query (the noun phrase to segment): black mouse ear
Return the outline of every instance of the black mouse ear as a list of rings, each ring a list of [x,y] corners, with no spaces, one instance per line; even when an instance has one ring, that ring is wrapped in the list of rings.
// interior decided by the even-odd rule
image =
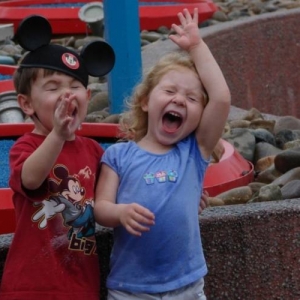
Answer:
[[[26,50],[31,51],[35,50],[40,47],[49,44],[51,40],[52,32],[51,25],[47,19],[39,15],[31,15],[22,20],[19,25],[15,37],[21,47],[22,47]]]
[[[89,75],[96,77],[100,77],[105,75],[111,71],[115,63],[115,54],[113,48],[107,43],[103,41],[94,41],[85,45],[81,51],[80,55],[84,61],[85,66]]]

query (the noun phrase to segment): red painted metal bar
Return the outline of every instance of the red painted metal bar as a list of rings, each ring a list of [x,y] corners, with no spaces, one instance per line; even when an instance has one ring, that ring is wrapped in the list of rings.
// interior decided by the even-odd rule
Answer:
[[[12,190],[9,188],[6,188],[0,189],[0,235],[2,234],[13,233],[15,229],[15,221],[16,223],[15,217],[14,206],[12,200]]]
[[[17,68],[17,66],[13,65],[8,65],[0,64],[0,74],[5,75],[13,75],[14,72]]]
[[[117,124],[103,123],[82,123],[82,129],[78,130],[76,133],[83,136],[99,138],[117,138],[119,135],[119,127]],[[18,137],[22,135],[27,132],[30,132],[34,127],[33,123],[0,123],[0,138],[11,137]]]
[[[14,91],[15,89],[14,85],[12,80],[8,79],[9,80],[1,80],[0,83],[0,93],[10,91]]]
[[[15,90],[14,85],[12,79],[7,79],[3,80],[0,80],[0,93],[9,91],[13,91]],[[0,74],[3,75],[10,75],[12,76],[14,72],[17,68],[17,66],[10,65],[6,65],[0,64]]]

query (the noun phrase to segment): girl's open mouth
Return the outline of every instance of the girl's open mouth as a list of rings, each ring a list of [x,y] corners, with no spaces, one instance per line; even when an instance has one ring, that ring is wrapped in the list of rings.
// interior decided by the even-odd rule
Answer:
[[[174,132],[181,126],[182,122],[182,117],[180,114],[173,112],[168,112],[164,114],[162,122],[163,124],[164,130],[170,133],[172,133]]]

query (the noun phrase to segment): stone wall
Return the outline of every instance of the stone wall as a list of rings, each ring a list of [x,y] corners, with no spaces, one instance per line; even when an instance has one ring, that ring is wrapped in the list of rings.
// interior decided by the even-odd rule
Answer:
[[[237,299],[250,300],[257,299],[261,300],[278,299],[300,299],[300,199],[227,206],[221,207],[208,208],[200,215],[200,226],[204,250],[209,272],[205,279],[205,290],[208,300],[233,300]],[[101,300],[106,298],[105,280],[109,269],[108,263],[112,243],[112,235],[110,231],[100,231],[97,235],[97,243],[100,261],[101,274]],[[3,234],[0,238],[0,281],[3,266],[12,236]],[[173,223],[180,231],[180,224]]]

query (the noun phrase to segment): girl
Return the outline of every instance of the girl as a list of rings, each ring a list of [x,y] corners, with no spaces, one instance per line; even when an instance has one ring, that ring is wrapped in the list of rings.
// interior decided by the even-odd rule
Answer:
[[[168,54],[159,61],[136,88],[132,98],[129,112],[124,114],[123,131],[129,142],[118,143],[108,148],[103,157],[101,171],[96,191],[95,218],[101,225],[114,228],[114,244],[111,257],[111,269],[107,281],[108,299],[206,299],[203,289],[204,283],[203,278],[207,272],[200,236],[198,217],[198,210],[204,176],[211,154],[223,131],[230,107],[230,92],[220,69],[209,49],[199,34],[197,9],[194,10],[193,18],[187,9],[178,14],[181,26],[173,25],[176,34],[170,36],[171,40],[186,52]]]

